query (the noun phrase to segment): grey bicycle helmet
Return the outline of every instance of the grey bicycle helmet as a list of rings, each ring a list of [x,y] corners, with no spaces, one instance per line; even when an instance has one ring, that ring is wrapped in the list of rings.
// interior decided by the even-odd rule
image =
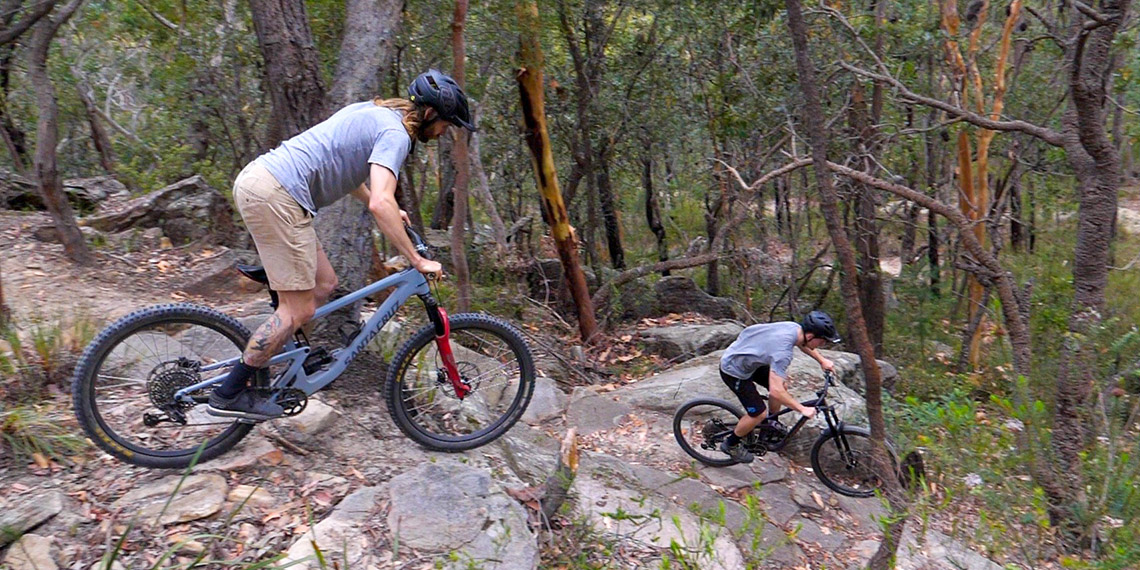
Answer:
[[[804,331],[811,333],[817,337],[823,338],[831,343],[839,343],[841,339],[836,329],[833,319],[825,312],[818,310],[813,310],[803,320],[801,324]]]
[[[434,108],[442,119],[472,131],[476,130],[470,111],[466,95],[460,86],[449,76],[435,69],[430,69],[417,77],[409,87],[409,99],[417,105],[426,105]]]

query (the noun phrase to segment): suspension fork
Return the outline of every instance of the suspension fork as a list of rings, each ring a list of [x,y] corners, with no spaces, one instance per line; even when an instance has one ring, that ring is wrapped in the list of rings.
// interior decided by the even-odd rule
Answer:
[[[424,304],[429,319],[433,324],[435,335],[435,340],[445,371],[457,397],[462,401],[471,391],[470,385],[461,378],[451,346],[450,339],[450,327],[449,320],[446,310],[439,306],[431,294],[419,295]]]

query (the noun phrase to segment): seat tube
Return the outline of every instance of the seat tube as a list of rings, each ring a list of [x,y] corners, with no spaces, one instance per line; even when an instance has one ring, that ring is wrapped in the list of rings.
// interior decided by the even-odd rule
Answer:
[[[439,306],[432,295],[424,294],[419,296],[424,304],[429,319],[433,324],[435,335],[435,341],[448,378],[452,385],[457,397],[461,400],[470,392],[470,387],[460,376],[450,342],[450,324],[446,310]]]

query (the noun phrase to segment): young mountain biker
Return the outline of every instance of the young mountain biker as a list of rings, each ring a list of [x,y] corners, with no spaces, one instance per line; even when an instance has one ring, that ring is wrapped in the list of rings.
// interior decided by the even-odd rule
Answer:
[[[833,371],[834,364],[815,351],[826,342],[840,342],[833,320],[825,312],[816,310],[808,314],[801,323],[781,322],[754,325],[744,329],[737,338],[725,351],[720,362],[720,377],[740,400],[747,414],[739,420],[733,432],[720,444],[720,450],[739,462],[750,463],[755,457],[741,445],[741,439],[763,422],[764,428],[786,433],[787,429],[775,417],[767,418],[768,413],[756,387],[758,383],[768,390],[773,415],[785,404],[808,418],[815,417],[815,407],[805,407],[792,397],[785,387],[786,371],[792,360],[794,346],[815,359],[824,371]]]
[[[236,206],[253,238],[270,284],[280,297],[277,311],[254,332],[239,362],[209,396],[208,412],[213,415],[261,420],[282,415],[283,410],[267,393],[245,388],[249,379],[273,357],[296,330],[312,318],[317,307],[327,301],[338,280],[312,226],[318,210],[350,194],[365,203],[383,234],[416,269],[432,278],[442,276],[441,264],[419,256],[403,228],[408,216],[397,205],[395,190],[400,169],[416,140],[424,142],[441,137],[452,124],[475,131],[465,93],[451,77],[432,69],[418,76],[409,87],[409,99],[377,99],[348,105],[324,121],[286,141],[248,164],[235,179],[233,192]]]

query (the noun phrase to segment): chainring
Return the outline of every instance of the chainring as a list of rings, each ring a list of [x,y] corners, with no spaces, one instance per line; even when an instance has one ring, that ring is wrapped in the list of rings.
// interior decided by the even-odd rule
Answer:
[[[189,410],[196,405],[192,402],[176,402],[174,396],[179,390],[200,382],[200,363],[182,357],[176,360],[164,362],[152,369],[147,379],[148,394],[153,405],[161,410],[170,408],[182,410]]]
[[[307,395],[304,391],[294,388],[286,388],[276,392],[275,400],[278,405],[282,406],[285,416],[294,416],[303,412],[307,405]]]

